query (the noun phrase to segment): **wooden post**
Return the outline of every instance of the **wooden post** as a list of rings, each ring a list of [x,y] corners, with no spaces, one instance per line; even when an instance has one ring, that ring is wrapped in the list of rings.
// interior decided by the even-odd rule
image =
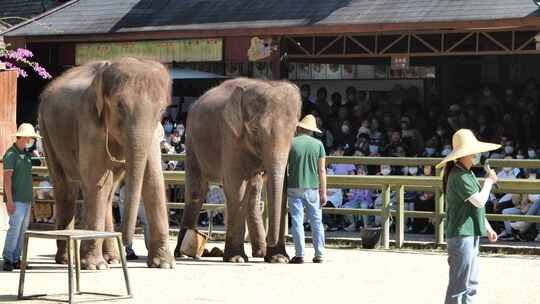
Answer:
[[[397,195],[397,206],[396,229],[396,247],[398,248],[402,248],[404,241],[404,223],[405,219],[404,214],[404,209],[405,211],[404,204],[405,204],[404,197],[405,194],[403,185],[400,185],[399,188]]]
[[[381,213],[383,225],[383,227],[382,244],[384,249],[389,249],[390,233],[390,207],[391,189],[390,185],[384,185],[383,190],[383,203]]]
[[[440,246],[444,241],[444,214],[443,216],[444,210],[444,195],[441,188],[437,188],[435,192],[435,242],[436,246]],[[436,169],[436,176],[441,177],[443,172],[443,169]]]
[[[17,91],[17,72],[13,70],[7,70],[7,71],[0,69],[0,171],[3,171],[3,165],[1,161],[5,152],[13,143],[15,138],[12,136],[16,133]],[[4,203],[0,204],[0,230],[6,230],[8,227],[8,216]],[[0,188],[3,188],[3,174],[0,174]],[[0,200],[3,196],[3,192],[0,196]]]

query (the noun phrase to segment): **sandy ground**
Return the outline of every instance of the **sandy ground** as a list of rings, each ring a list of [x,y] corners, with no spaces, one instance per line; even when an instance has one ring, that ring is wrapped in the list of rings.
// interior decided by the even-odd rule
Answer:
[[[325,264],[312,264],[311,259],[313,252],[312,248],[307,248],[307,263],[302,265],[270,265],[257,258],[245,264],[227,264],[211,258],[195,261],[188,259],[178,259],[175,270],[147,269],[144,260],[145,251],[142,239],[136,239],[135,249],[143,259],[129,263],[129,271],[135,295],[134,299],[114,301],[120,303],[337,303],[397,303],[426,304],[443,303],[448,271],[445,254],[431,253],[384,251],[370,251],[355,249],[328,249]],[[540,257],[522,256],[482,256],[481,261],[479,303],[495,304],[500,303],[540,303]],[[53,264],[55,241],[34,239],[30,244],[30,261],[46,263],[37,265],[28,272],[25,294],[45,293],[58,294],[67,292],[67,276],[65,267]],[[111,270],[98,272],[84,271],[81,276],[82,290],[120,294],[125,292],[121,268],[116,264]],[[0,272],[0,302],[16,302],[19,271],[9,272]],[[33,300],[22,303],[52,303],[44,300]],[[79,300],[95,300],[95,297],[79,296]],[[0,242],[2,245],[5,231],[0,231]],[[213,243],[208,245],[223,247],[223,243]],[[289,246],[288,251],[292,256],[294,250]],[[175,243],[172,239],[170,245],[173,250]],[[99,300],[92,302],[107,303]]]

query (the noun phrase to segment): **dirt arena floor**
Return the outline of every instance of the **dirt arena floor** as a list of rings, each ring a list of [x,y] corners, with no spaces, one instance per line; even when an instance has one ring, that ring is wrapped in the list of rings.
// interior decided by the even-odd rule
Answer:
[[[80,296],[76,299],[100,303],[274,303],[364,303],[368,304],[389,303],[426,304],[443,303],[448,278],[446,256],[442,253],[399,251],[371,251],[356,249],[328,249],[325,264],[311,264],[313,248],[307,247],[307,263],[302,265],[272,265],[264,263],[260,258],[244,264],[226,264],[215,258],[205,258],[199,261],[188,259],[178,259],[175,270],[148,269],[145,264],[145,254],[143,240],[138,238],[135,243],[135,250],[142,258],[129,264],[129,271],[135,296],[132,300],[101,301],[97,296]],[[540,303],[540,256],[481,256],[480,286],[478,303],[494,304],[513,303],[526,304]],[[34,266],[27,274],[25,294],[45,293],[58,294],[67,292],[67,272],[65,267],[53,264],[55,241],[33,239],[30,245],[30,261],[46,263]],[[114,265],[109,271],[84,271],[81,276],[82,291],[125,293],[123,276],[119,265]],[[0,304],[17,302],[16,296],[18,288],[19,271],[9,272],[0,272]],[[52,303],[44,300],[32,300],[19,303]],[[5,231],[0,231],[0,244],[3,244]],[[208,244],[223,248],[222,242]],[[293,255],[293,247],[288,247],[289,254]],[[68,299],[64,297],[53,296],[52,299]],[[175,241],[171,239],[170,246],[174,249]]]

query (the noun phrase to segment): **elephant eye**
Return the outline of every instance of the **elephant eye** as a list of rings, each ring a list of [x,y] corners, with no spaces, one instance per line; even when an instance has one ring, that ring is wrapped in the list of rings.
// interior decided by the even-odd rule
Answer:
[[[124,103],[118,102],[117,105],[117,109],[119,113],[124,114],[125,114],[125,108],[123,104]]]

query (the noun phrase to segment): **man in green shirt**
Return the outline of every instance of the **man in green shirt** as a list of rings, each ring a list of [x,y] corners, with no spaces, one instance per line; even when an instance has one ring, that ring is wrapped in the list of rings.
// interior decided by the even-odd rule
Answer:
[[[327,202],[326,191],[325,151],[322,142],[312,137],[313,132],[321,132],[317,127],[314,115],[307,115],[298,123],[297,135],[293,140],[289,156],[288,163],[287,190],[289,209],[291,216],[291,230],[295,247],[295,255],[289,263],[300,264],[304,262],[304,252],[305,244],[303,223],[304,217],[304,207],[309,218],[312,234],[313,243],[315,251],[314,263],[322,263],[324,254],[324,230],[322,222],[322,206]]]
[[[33,145],[34,139],[39,137],[35,132],[31,124],[21,124],[15,135],[17,138],[15,143],[6,152],[3,158],[3,173],[6,208],[9,215],[9,228],[7,232],[4,245],[3,256],[4,263],[2,268],[6,271],[11,271],[14,269],[20,269],[20,261],[23,238],[25,232],[29,224],[31,204],[33,198],[32,183],[32,173],[31,154],[26,151]]]

